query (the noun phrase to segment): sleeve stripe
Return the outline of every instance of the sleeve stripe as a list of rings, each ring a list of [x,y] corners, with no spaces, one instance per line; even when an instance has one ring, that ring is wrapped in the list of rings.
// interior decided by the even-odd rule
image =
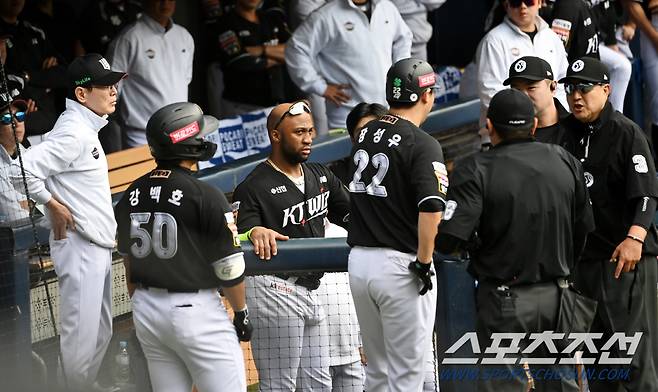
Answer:
[[[437,199],[441,201],[445,206],[446,202],[442,197],[438,196],[427,196],[419,201],[417,205],[417,207],[421,207],[419,206],[425,201],[431,199]]]

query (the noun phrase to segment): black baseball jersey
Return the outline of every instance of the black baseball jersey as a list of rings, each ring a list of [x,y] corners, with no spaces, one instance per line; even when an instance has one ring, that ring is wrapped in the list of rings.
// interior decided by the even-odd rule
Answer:
[[[123,28],[135,21],[142,15],[142,7],[139,1],[135,0],[113,1],[103,0],[97,1],[89,2],[82,15],[78,27],[80,32],[79,34],[82,45],[87,53],[95,53],[106,54],[111,41],[116,37]]]
[[[135,181],[124,193],[115,210],[118,227],[118,251],[130,256],[131,281],[147,286],[177,290],[189,290],[215,288],[223,284],[216,276],[211,264],[241,251],[237,233],[232,232],[228,225],[233,219],[231,209],[223,193],[217,189],[193,177],[189,170],[174,165],[162,165]],[[240,281],[231,281],[234,285]]]
[[[592,14],[589,4],[582,0],[557,0],[553,6],[552,19],[549,23],[554,32],[558,34],[563,41],[570,62],[584,56],[599,58],[599,43],[596,23]]]
[[[224,93],[224,98],[238,102],[261,106],[270,106],[285,101],[286,93],[286,71],[284,65],[279,65],[268,68],[265,56],[254,56],[248,53],[245,48],[250,46],[259,47],[266,45],[275,45],[285,43],[291,36],[285,21],[279,12],[258,10],[259,24],[254,23],[245,19],[234,10],[220,18],[213,28],[213,36],[224,75],[225,88]]]
[[[488,151],[469,156],[458,162],[451,176],[446,210],[439,228],[439,236],[450,235],[464,242],[474,241],[470,271],[478,279],[511,285],[543,282],[570,275],[570,270],[582,247],[587,233],[593,229],[593,219],[583,175],[582,166],[572,155],[559,146],[524,139],[502,142]]]
[[[366,127],[356,132],[356,139],[352,149],[349,176],[351,180],[348,187],[351,195],[351,215],[348,242],[350,246],[379,247],[390,248],[407,253],[416,253],[418,244],[418,215],[421,204],[432,199],[438,199],[440,203],[439,211],[443,211],[448,184],[447,170],[443,162],[443,154],[439,142],[409,121],[393,115],[385,115],[378,120],[369,122]]]
[[[588,236],[583,258],[597,260],[610,258],[618,244],[624,240],[633,221],[638,201],[643,197],[658,197],[658,185],[654,163],[645,133],[633,122],[622,114],[614,110],[608,101],[598,120],[593,123],[585,124],[570,116],[564,120],[564,126],[576,139],[576,149],[571,153],[583,162],[586,181],[592,202],[596,226],[596,230]],[[658,255],[658,245],[655,228],[651,227],[648,231],[643,250],[644,254]]]
[[[570,113],[564,108],[558,99],[554,98],[554,103],[558,112],[558,122],[555,124],[547,127],[537,128],[535,132],[535,139],[540,142],[544,143],[557,144],[568,150],[573,149],[574,143],[573,139],[568,137],[569,136],[561,121],[568,117]]]
[[[326,167],[317,163],[303,163],[305,194],[284,174],[278,171],[265,161],[257,166],[241,184],[234,190],[233,199],[240,202],[238,217],[238,231],[242,233],[256,226],[261,226],[274,230],[291,238],[301,238],[324,237],[324,218],[335,224],[346,227],[349,219],[349,194],[337,177]]]
[[[617,44],[616,33],[616,25],[618,18],[618,13],[615,2],[611,0],[590,0],[592,7],[591,9],[599,34],[601,42],[605,45],[613,45]]]

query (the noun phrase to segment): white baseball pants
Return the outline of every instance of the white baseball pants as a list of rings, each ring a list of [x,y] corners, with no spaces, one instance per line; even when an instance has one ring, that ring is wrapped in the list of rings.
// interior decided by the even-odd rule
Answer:
[[[111,294],[111,249],[99,246],[74,231],[68,231],[66,239],[58,240],[50,239],[50,253],[59,282],[60,304],[60,343],[61,361],[68,391],[88,391],[95,380],[112,335]]]
[[[365,390],[369,392],[419,392],[423,391],[428,365],[431,361],[430,355],[437,300],[436,277],[432,278],[434,288],[422,297],[418,293],[421,287],[419,279],[409,271],[408,264],[415,260],[416,255],[399,252],[391,249],[355,247],[350,251],[348,267],[350,282],[362,335],[363,345],[367,358]]]
[[[333,389],[329,370],[330,365],[329,348],[329,336],[323,304],[319,300],[316,292],[294,284],[291,279],[284,280],[274,276],[255,276],[246,278],[246,296],[254,331],[251,341],[252,352],[259,377],[259,390],[263,392],[301,391],[306,392],[329,392]]]
[[[233,392],[246,391],[246,378],[243,356],[234,327],[227,313],[216,289],[200,290],[196,293],[170,293],[166,290],[153,288],[145,289],[140,288],[135,291],[132,300],[135,329],[148,363],[149,373],[154,392],[190,392],[193,384],[199,392]]]
[[[623,113],[624,107],[624,101],[628,85],[631,77],[632,67],[628,58],[623,54],[603,44],[599,44],[599,50],[600,60],[607,66],[610,72],[610,79],[611,91],[609,99],[614,109]]]

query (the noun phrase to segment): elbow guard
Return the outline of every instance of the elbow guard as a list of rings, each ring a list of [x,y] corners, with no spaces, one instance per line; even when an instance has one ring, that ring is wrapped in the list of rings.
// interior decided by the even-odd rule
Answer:
[[[222,259],[215,261],[212,266],[217,277],[220,279],[222,286],[230,287],[238,284],[244,280],[245,263],[242,251],[228,256]]]

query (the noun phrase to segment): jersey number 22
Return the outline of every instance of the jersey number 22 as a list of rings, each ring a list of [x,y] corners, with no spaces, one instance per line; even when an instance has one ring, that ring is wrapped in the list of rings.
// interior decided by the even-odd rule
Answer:
[[[389,168],[389,159],[385,153],[377,153],[370,159],[369,155],[364,149],[360,149],[355,152],[353,159],[357,167],[352,180],[349,184],[349,191],[353,193],[365,193],[369,195],[380,197],[387,197],[387,192],[386,187],[381,184]],[[370,184],[366,186],[362,180],[362,173],[370,162],[378,171],[372,178]]]

